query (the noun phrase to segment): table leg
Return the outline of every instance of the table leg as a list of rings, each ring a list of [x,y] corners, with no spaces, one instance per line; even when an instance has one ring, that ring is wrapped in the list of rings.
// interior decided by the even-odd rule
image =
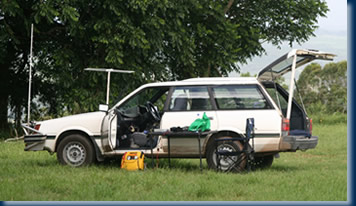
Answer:
[[[152,143],[153,141],[153,137],[152,136],[154,135],[150,135],[150,143],[151,155],[151,159],[152,157],[151,162],[152,168],[154,168],[154,160],[153,151],[153,147]]]
[[[171,137],[167,136],[168,140],[168,158],[169,164],[169,168],[171,168],[170,155],[170,138]]]
[[[198,133],[198,140],[199,148],[200,162],[200,169],[202,173],[202,159],[201,148],[200,133]]]
[[[219,171],[220,163],[220,156],[217,155],[219,155],[218,152],[218,143],[215,138],[215,152],[216,166],[216,170]]]

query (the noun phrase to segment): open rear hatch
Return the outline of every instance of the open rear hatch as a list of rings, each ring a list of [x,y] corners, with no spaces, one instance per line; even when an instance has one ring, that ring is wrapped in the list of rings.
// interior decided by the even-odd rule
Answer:
[[[287,130],[288,134],[282,134],[284,141],[286,150],[309,149],[314,148],[317,143],[317,137],[311,137],[311,121],[308,117],[304,108],[298,104],[296,100],[293,98],[295,85],[295,77],[296,69],[314,60],[332,60],[336,55],[329,53],[312,50],[295,49],[281,57],[260,71],[257,77],[258,80],[263,84],[270,95],[275,101],[279,107],[284,117],[282,124],[282,128],[285,127],[284,123],[288,123]],[[291,71],[288,92],[281,86],[273,81],[276,81],[274,80]],[[283,149],[284,145],[281,145],[281,149]],[[271,90],[275,90],[272,93]]]
[[[260,82],[267,81],[272,81],[281,76],[291,71],[291,75],[289,87],[289,91],[288,106],[286,116],[287,119],[290,119],[291,113],[291,109],[293,97],[295,82],[295,76],[296,68],[300,67],[312,61],[317,59],[322,60],[332,60],[336,55],[329,53],[313,50],[298,49],[294,49],[281,57],[260,71],[257,78]]]
[[[294,49],[281,57],[260,71],[257,78],[260,81],[271,81],[278,77],[279,77],[293,70],[293,66],[294,66],[294,70],[295,69],[304,65],[312,61],[317,59],[322,60],[328,60],[332,61],[333,59],[336,55],[329,53],[314,50]],[[293,65],[294,60],[295,57],[295,65]]]

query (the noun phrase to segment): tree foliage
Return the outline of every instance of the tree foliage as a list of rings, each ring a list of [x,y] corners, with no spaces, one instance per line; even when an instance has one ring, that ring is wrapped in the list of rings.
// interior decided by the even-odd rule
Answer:
[[[144,83],[154,81],[177,80],[193,77],[220,76],[227,76],[230,72],[239,70],[237,63],[245,63],[248,58],[263,54],[262,42],[269,42],[277,46],[287,40],[290,44],[303,42],[313,35],[319,17],[325,16],[328,9],[326,3],[321,0],[264,0],[239,0],[219,1],[203,0],[199,1],[137,0],[128,1],[108,0],[97,1],[93,0],[30,0],[26,1],[14,0],[1,0],[0,5],[0,40],[1,50],[0,59],[1,77],[0,122],[6,122],[8,104],[17,115],[17,120],[21,117],[27,98],[27,90],[28,58],[30,42],[30,24],[34,23],[34,52],[35,56],[34,89],[33,94],[37,96],[37,101],[47,105],[49,114],[60,115],[65,111],[72,113],[95,110],[97,105],[105,100],[105,74],[85,72],[82,70],[87,67],[104,67],[134,70],[134,75],[118,74],[112,75],[111,104],[121,95]]]
[[[300,92],[303,99],[304,104],[308,104],[308,109],[313,113],[333,113],[338,112],[343,113],[347,113],[347,61],[342,61],[337,63],[331,63],[327,64],[322,68],[318,63],[313,63],[307,66],[303,71],[299,77],[298,82]]]
[[[240,73],[240,77],[255,77],[258,75],[256,74],[252,75],[252,74],[249,73],[251,72],[248,72],[244,73]]]

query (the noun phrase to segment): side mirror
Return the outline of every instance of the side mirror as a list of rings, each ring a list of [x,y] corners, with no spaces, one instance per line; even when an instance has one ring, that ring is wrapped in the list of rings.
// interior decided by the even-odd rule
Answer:
[[[99,111],[107,112],[109,108],[108,105],[104,104],[100,104],[99,107]]]

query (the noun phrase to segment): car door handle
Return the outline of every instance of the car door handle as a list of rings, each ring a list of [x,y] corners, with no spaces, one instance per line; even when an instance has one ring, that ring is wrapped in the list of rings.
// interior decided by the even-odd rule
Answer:
[[[214,117],[207,117],[211,120],[214,120]]]

